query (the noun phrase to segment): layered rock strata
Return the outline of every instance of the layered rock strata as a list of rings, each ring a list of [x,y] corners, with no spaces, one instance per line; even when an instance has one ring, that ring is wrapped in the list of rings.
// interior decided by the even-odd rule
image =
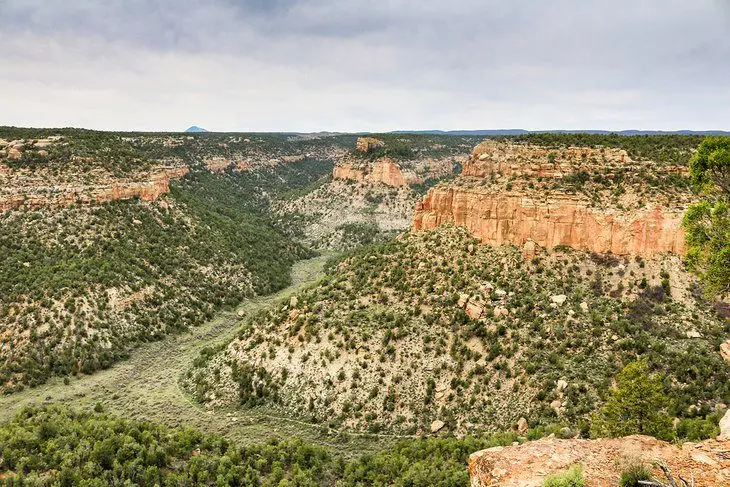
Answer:
[[[511,192],[491,193],[486,190],[456,187],[438,187],[431,189],[423,200],[417,204],[414,219],[414,230],[429,230],[448,222],[465,227],[483,243],[492,245],[533,243],[543,247],[569,246],[576,249],[604,253],[609,252],[620,255],[639,255],[669,252],[683,253],[685,245],[681,211],[666,209],[657,205],[630,212],[608,211],[590,207],[590,202],[580,196],[561,193],[548,194]]]
[[[14,172],[7,172],[1,180],[0,201],[0,213],[17,208],[32,210],[50,206],[67,206],[78,203],[85,204],[99,204],[117,200],[131,199],[137,197],[143,200],[153,201],[169,191],[169,184],[172,179],[179,179],[185,176],[190,169],[186,166],[179,167],[158,167],[133,179],[100,181],[87,184],[75,183],[53,183],[49,181],[44,184],[35,180],[35,184],[23,183],[22,178],[13,178]]]
[[[398,187],[403,186],[421,184],[430,179],[441,179],[451,174],[453,170],[453,162],[449,159],[434,160],[430,158],[405,164],[397,162],[389,157],[384,157],[372,162],[343,162],[335,166],[333,170],[333,179],[351,180],[368,183],[380,183],[390,186]]]
[[[686,172],[686,168],[644,161],[638,163],[632,160],[624,150],[604,148],[552,148],[490,140],[478,145],[464,166],[462,176],[452,183],[432,188],[415,209],[414,230],[430,230],[444,223],[452,223],[466,227],[476,238],[489,245],[514,244],[531,248],[565,246],[580,250],[623,255],[645,255],[670,252],[682,254],[685,247],[682,216],[692,196],[681,189],[677,193],[668,182],[667,189],[658,188],[653,194],[643,194],[644,181],[639,175],[647,173],[668,180]],[[576,175],[593,182],[591,187],[575,183]],[[629,182],[625,180],[627,173],[638,175]]]

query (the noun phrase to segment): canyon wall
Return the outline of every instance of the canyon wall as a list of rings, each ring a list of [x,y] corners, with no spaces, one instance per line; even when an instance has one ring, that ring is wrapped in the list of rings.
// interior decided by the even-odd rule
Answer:
[[[511,193],[507,192],[495,193],[465,188],[436,187],[431,189],[423,200],[417,204],[414,219],[414,230],[429,230],[448,222],[466,227],[474,236],[486,244],[493,245],[511,244],[522,245],[530,241],[543,247],[567,246],[580,250],[635,255],[669,252],[680,253],[684,251],[684,233],[681,227],[682,213],[655,206],[632,212],[605,211],[589,207],[589,201],[575,195],[556,193],[548,195]]]
[[[109,181],[105,183],[85,184],[21,184],[13,181],[13,172],[7,172],[2,182],[0,194],[0,213],[13,209],[20,208],[31,210],[49,206],[67,206],[78,203],[85,204],[99,204],[117,200],[131,199],[137,197],[143,200],[153,201],[169,191],[169,184],[172,179],[179,179],[185,176],[189,170],[188,166],[156,168],[138,180]]]
[[[373,162],[345,161],[336,165],[333,170],[333,179],[340,179],[371,183],[379,183],[396,187],[421,184],[430,179],[441,179],[453,173],[453,164],[451,159],[438,159],[426,158],[416,161],[398,162],[388,157],[383,157]]]
[[[478,145],[464,166],[462,175],[454,181],[432,188],[417,206],[414,215],[414,230],[429,230],[447,222],[466,227],[476,238],[489,245],[509,244],[547,247],[566,246],[579,250],[622,255],[647,255],[667,252],[682,254],[685,248],[684,233],[681,225],[684,212],[693,197],[687,190],[675,185],[676,175],[686,172],[686,168],[647,161],[634,162],[624,150],[605,148],[585,148],[575,147],[551,148],[505,141],[489,140]],[[667,186],[646,185],[646,174]],[[580,184],[566,176],[581,173]]]

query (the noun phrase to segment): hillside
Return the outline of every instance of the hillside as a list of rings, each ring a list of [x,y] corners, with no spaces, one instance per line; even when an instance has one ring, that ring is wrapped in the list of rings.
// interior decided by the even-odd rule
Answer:
[[[646,355],[654,367],[666,373],[675,387],[677,403],[671,412],[680,417],[704,414],[730,399],[730,369],[717,350],[729,330],[694,290],[694,281],[676,256],[666,255],[643,258],[621,258],[584,253],[565,248],[527,258],[513,246],[492,247],[479,245],[464,229],[446,225],[432,232],[406,235],[348,258],[319,284],[299,294],[290,303],[246,320],[237,340],[212,357],[205,357],[189,373],[188,384],[199,400],[213,406],[267,404],[300,418],[359,431],[396,431],[415,435],[443,428],[454,433],[495,431],[514,427],[521,416],[531,425],[561,423],[579,429],[586,428],[588,416],[601,402],[621,364]]]
[[[242,170],[210,168],[210,158],[226,152],[225,141],[156,135],[102,133],[76,130],[44,131],[1,129],[0,136],[13,140],[0,142],[0,219],[4,228],[0,240],[0,389],[5,393],[41,383],[51,375],[77,375],[108,367],[139,343],[210,320],[215,311],[257,294],[268,294],[287,285],[291,263],[313,254],[292,239],[293,230],[286,220],[271,218],[267,211],[271,199],[310,184],[332,171],[332,163],[302,155],[294,164],[275,157],[280,153],[305,152],[318,141],[293,142],[278,136],[258,138],[249,143],[250,165]],[[264,161],[256,156],[265,146],[271,152]]]

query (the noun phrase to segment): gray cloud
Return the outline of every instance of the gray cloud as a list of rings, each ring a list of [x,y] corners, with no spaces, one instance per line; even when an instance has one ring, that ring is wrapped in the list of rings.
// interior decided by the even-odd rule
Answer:
[[[516,126],[531,128],[730,128],[730,11],[725,0],[563,0],[545,1],[455,0],[392,0],[385,2],[313,0],[145,0],[0,0],[0,93],[4,93],[0,124],[45,125],[80,125],[103,128],[177,129],[193,122],[219,130],[382,130],[404,128],[482,128]]]

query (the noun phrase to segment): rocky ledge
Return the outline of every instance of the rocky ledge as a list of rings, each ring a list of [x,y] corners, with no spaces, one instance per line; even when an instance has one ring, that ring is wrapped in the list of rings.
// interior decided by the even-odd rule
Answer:
[[[491,448],[470,455],[469,466],[472,487],[498,486],[503,487],[539,487],[544,483],[545,477],[568,469],[575,464],[582,464],[587,487],[617,485],[622,471],[627,467],[639,463],[651,469],[655,478],[662,479],[663,475],[657,464],[664,464],[679,483],[679,476],[689,480],[693,478],[697,486],[730,486],[730,441],[711,440],[701,443],[685,443],[681,447],[646,436],[630,436],[625,438],[589,440],[573,439],[565,440],[550,438],[513,446]]]
[[[422,201],[417,204],[414,219],[414,230],[430,230],[448,222],[465,227],[483,243],[496,246],[504,244],[535,245],[548,248],[566,246],[580,250],[621,255],[647,255],[666,252],[683,253],[685,242],[681,224],[683,211],[655,205],[632,211],[606,210],[590,206],[590,201],[580,195],[556,192],[550,193],[511,191],[493,193],[489,189],[456,187],[437,187],[431,189]]]

